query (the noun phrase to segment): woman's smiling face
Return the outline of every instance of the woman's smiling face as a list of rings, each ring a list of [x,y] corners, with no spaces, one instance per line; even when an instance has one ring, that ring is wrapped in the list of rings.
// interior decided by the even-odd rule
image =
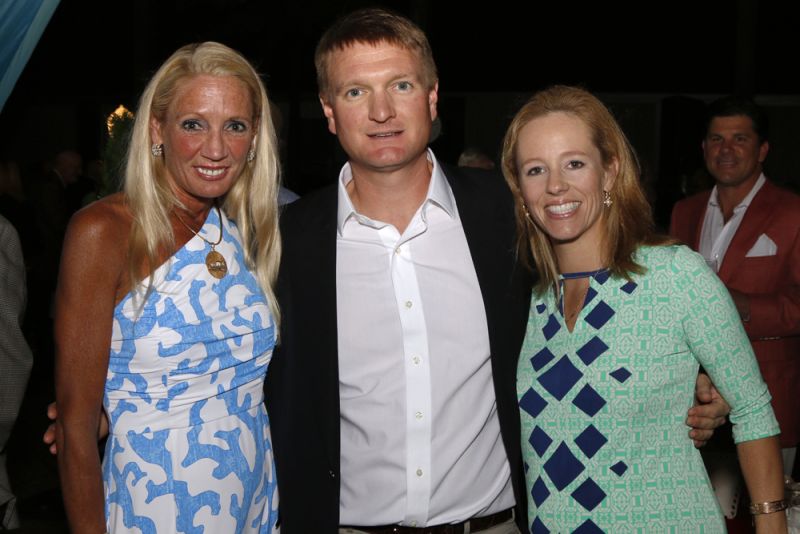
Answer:
[[[253,144],[256,129],[252,98],[244,83],[233,77],[197,75],[178,83],[175,95],[162,122],[154,118],[151,124],[151,136],[153,142],[165,145],[163,151],[166,177],[179,199],[188,207],[198,201],[204,204],[227,193],[247,165],[247,154]]]
[[[609,190],[614,179],[612,171],[604,166],[600,152],[593,142],[589,126],[572,114],[561,112],[552,112],[531,120],[520,131],[516,154],[516,162],[522,196],[531,216],[535,222],[550,238],[556,247],[564,245],[595,248],[600,253],[605,227],[604,218],[603,189]]]

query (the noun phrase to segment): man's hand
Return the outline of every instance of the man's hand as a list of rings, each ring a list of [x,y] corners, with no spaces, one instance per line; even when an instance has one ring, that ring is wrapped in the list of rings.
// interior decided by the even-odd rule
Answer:
[[[686,424],[691,427],[689,434],[697,448],[703,447],[712,436],[715,429],[724,424],[726,417],[730,412],[730,407],[718,392],[709,378],[706,374],[700,373],[696,381],[695,398],[695,404],[688,412]]]
[[[56,402],[52,402],[47,407],[47,416],[52,422],[47,428],[43,436],[43,440],[46,445],[49,445],[49,450],[51,454],[56,455],[57,451],[55,424],[55,420],[57,419],[57,409]]]
[[[58,414],[56,401],[48,405],[47,410],[47,416],[52,422],[47,428],[43,436],[44,443],[49,446],[50,454],[57,455],[57,446],[56,439],[55,424]],[[98,441],[106,437],[109,432],[109,427],[107,418],[104,412],[100,418],[98,430]]]

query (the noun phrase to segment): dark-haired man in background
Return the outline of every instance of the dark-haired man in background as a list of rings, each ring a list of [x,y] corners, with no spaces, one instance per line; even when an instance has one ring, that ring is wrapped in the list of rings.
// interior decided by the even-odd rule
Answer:
[[[773,184],[763,173],[763,164],[769,150],[767,117],[762,109],[749,99],[729,95],[709,105],[706,135],[702,144],[707,169],[716,182],[712,190],[699,193],[676,204],[672,212],[671,233],[702,254],[727,287],[737,307],[759,363],[761,372],[772,396],[772,404],[781,429],[781,440],[785,472],[791,473],[800,434],[800,417],[797,388],[800,383],[800,197]]]

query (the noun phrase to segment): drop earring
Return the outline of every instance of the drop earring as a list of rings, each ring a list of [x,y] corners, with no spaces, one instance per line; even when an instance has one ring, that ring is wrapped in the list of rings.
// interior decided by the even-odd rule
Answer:
[[[527,205],[523,202],[522,205],[527,222],[533,226],[534,222],[532,218],[528,209]]]
[[[612,206],[613,202],[611,195],[607,190],[603,190],[603,204],[604,204],[606,208],[610,208]]]

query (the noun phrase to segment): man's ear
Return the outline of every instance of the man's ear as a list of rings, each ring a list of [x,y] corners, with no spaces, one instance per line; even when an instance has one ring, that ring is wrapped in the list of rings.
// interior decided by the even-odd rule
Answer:
[[[438,115],[438,111],[437,107],[438,101],[438,80],[429,92],[428,97],[431,119],[432,121],[436,119]]]
[[[761,145],[759,149],[759,157],[758,159],[759,163],[763,163],[765,160],[769,151],[769,145],[768,141],[765,140]]]
[[[328,96],[321,93],[319,95],[319,99],[323,112],[324,116],[326,117],[329,131],[336,136],[336,129],[335,116],[333,108],[330,103]]]

